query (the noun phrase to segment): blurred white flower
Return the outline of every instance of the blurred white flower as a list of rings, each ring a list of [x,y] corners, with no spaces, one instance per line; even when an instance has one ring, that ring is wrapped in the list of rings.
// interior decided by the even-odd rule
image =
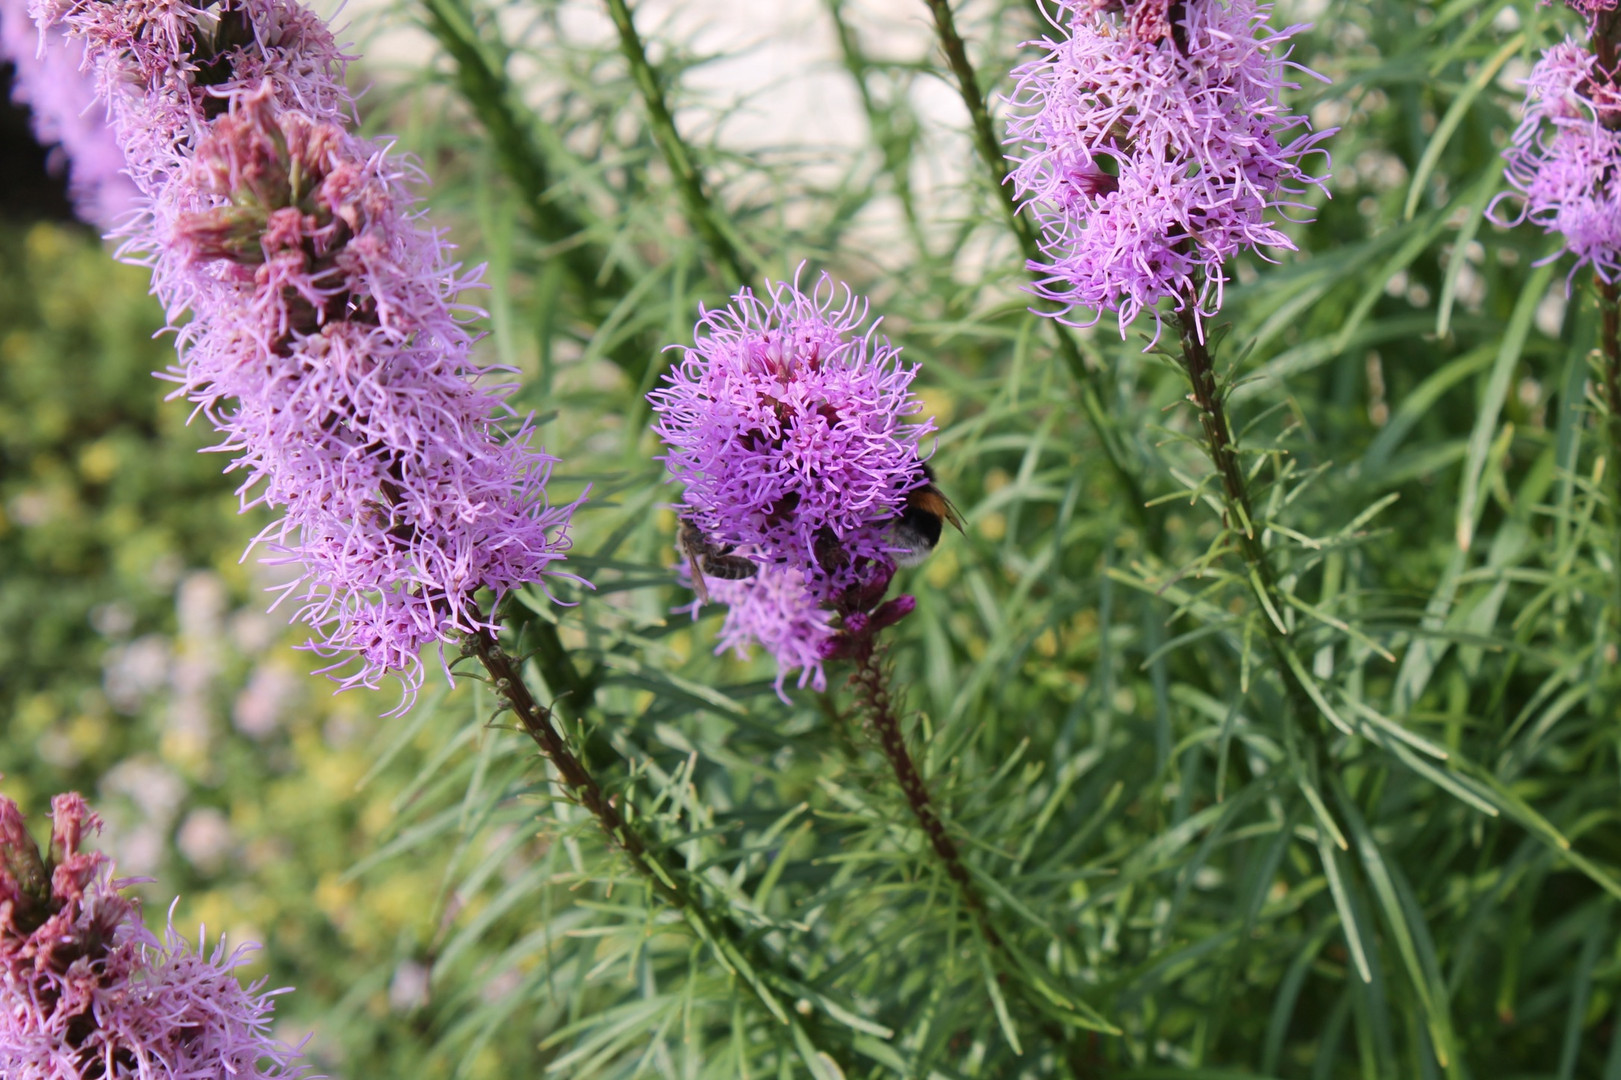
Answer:
[[[176,844],[183,856],[197,869],[206,874],[213,874],[223,866],[233,844],[233,835],[226,816],[218,809],[211,807],[193,809],[183,820],[176,837]]]

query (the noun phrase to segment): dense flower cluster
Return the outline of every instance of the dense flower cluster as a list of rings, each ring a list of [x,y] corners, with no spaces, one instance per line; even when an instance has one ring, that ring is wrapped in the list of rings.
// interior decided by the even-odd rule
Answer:
[[[353,105],[343,83],[344,58],[322,21],[291,0],[125,0],[33,0],[41,26],[62,29],[83,41],[135,181],[144,195],[144,212],[122,231],[126,254],[151,266],[156,290],[178,323],[182,392],[225,434],[221,450],[235,454],[244,507],[263,502],[287,511],[263,536],[272,560],[298,564],[303,617],[321,634],[311,645],[323,654],[362,659],[342,683],[375,685],[386,671],[401,672],[410,693],[421,681],[420,646],[489,625],[472,598],[480,587],[500,594],[548,573],[564,552],[571,506],[549,507],[544,490],[553,459],[531,448],[528,422],[502,427],[509,387],[482,381],[490,372],[470,360],[471,336],[458,316],[455,297],[475,279],[460,273],[441,234],[424,226],[409,185],[420,177],[399,155],[351,133]]]
[[[1505,152],[1506,175],[1514,191],[1504,193],[1489,211],[1500,224],[1511,225],[1527,220],[1564,237],[1566,248],[1577,257],[1573,271],[1589,264],[1604,281],[1616,282],[1621,271],[1621,120],[1621,92],[1612,73],[1603,72],[1593,52],[1571,38],[1546,50],[1526,81],[1528,89],[1523,118]],[[1518,203],[1517,213],[1503,214],[1503,208]]]
[[[712,598],[729,606],[717,639],[716,654],[730,649],[739,658],[747,659],[751,644],[759,644],[778,664],[777,690],[782,697],[787,677],[797,671],[799,688],[809,685],[819,692],[826,689],[824,662],[830,641],[834,638],[835,612],[819,604],[806,586],[802,571],[768,564],[753,578],[741,580],[713,580],[708,584]]]
[[[684,511],[716,542],[751,547],[764,562],[802,570],[816,599],[828,602],[886,560],[882,526],[903,507],[906,492],[923,482],[917,441],[933,429],[932,421],[907,422],[922,406],[908,390],[918,368],[900,363],[899,351],[866,327],[867,305],[824,273],[809,295],[790,282],[770,283],[765,299],[744,288],[726,308],[701,312],[692,347],[681,347],[682,359],[665,378],[666,386],[649,393],[671,478],[685,486]]]
[[[865,630],[896,569],[888,533],[906,503],[907,493],[926,482],[918,441],[934,429],[932,420],[908,421],[922,406],[908,390],[918,368],[901,364],[898,351],[867,325],[868,305],[824,273],[808,295],[794,282],[768,283],[765,299],[744,288],[725,309],[701,311],[693,345],[650,396],[671,479],[685,486],[682,514],[708,545],[759,567],[751,578],[707,580],[711,596],[729,606],[717,649],[746,656],[748,644],[759,643],[778,661],[778,695],[790,673],[799,672],[799,685],[826,688],[823,661],[837,655],[850,634]]]
[[[34,133],[41,145],[53,146],[68,174],[68,193],[81,220],[108,229],[136,204],[137,192],[124,173],[124,157],[107,126],[104,108],[97,104],[95,86],[83,71],[84,44],[68,41],[59,33],[40,33],[29,15],[26,0],[0,0],[0,62],[10,62],[15,70],[12,94],[15,103],[29,107]]]
[[[304,1075],[296,1050],[269,1037],[269,1023],[275,991],[264,992],[262,981],[244,988],[231,971],[245,962],[246,948],[227,953],[221,941],[209,955],[192,951],[170,926],[163,941],[144,928],[138,904],[122,895],[106,855],[81,850],[81,841],[101,823],[77,794],[55,797],[50,862],[41,857],[14,802],[0,796],[0,1075],[21,1080],[283,1080]]]
[[[1225,260],[1246,249],[1295,247],[1268,215],[1281,208],[1301,207],[1297,197],[1324,178],[1304,172],[1302,163],[1332,131],[1312,132],[1306,117],[1289,114],[1279,102],[1289,64],[1286,42],[1301,26],[1274,32],[1266,23],[1268,7],[1253,0],[1203,0],[1175,5],[1153,0],[1058,0],[1068,36],[1031,42],[1046,55],[1016,69],[1009,142],[1016,145],[1009,179],[1019,200],[1032,205],[1042,225],[1044,261],[1032,262],[1037,294],[1062,306],[1065,317],[1082,308],[1093,324],[1104,310],[1117,313],[1122,334],[1140,311],[1166,298],[1202,319],[1220,308]]]

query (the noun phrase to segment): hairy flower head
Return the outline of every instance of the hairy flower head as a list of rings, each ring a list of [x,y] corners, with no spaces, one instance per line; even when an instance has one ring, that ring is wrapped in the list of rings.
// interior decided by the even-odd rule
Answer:
[[[82,39],[143,202],[143,214],[120,230],[126,256],[150,266],[156,291],[179,326],[179,390],[220,430],[242,480],[242,505],[269,504],[286,512],[261,538],[270,562],[293,563],[302,573],[288,588],[317,635],[311,647],[334,658],[343,685],[376,685],[387,671],[401,674],[410,700],[422,677],[421,646],[491,625],[473,597],[482,588],[499,595],[557,571],[573,506],[550,507],[544,489],[554,460],[531,446],[532,428],[505,405],[511,389],[470,358],[473,341],[456,298],[478,275],[461,273],[442,234],[426,226],[412,189],[419,172],[389,147],[353,135],[353,104],[343,82],[344,57],[319,19],[291,0],[33,0],[35,17]]]
[[[776,683],[778,696],[788,701],[784,690],[788,677],[798,671],[798,687],[812,686],[817,692],[827,689],[824,662],[828,643],[834,636],[835,612],[820,604],[806,584],[804,571],[776,565],[766,565],[752,578],[737,580],[713,580],[708,583],[712,598],[728,606],[714,652],[732,651],[739,659],[748,659],[751,646],[757,644],[776,660],[778,668]]]
[[[55,797],[49,862],[43,858],[26,831],[16,804],[0,796],[0,1076],[29,1080],[288,1080],[305,1075],[296,1050],[269,1037],[273,998],[284,991],[264,992],[262,980],[245,988],[231,971],[245,962],[246,947],[227,953],[221,940],[209,954],[193,949],[169,927],[162,941],[145,929],[138,904],[120,893],[131,882],[112,879],[108,857],[80,846],[102,823],[77,794]]]
[[[1526,80],[1527,94],[1523,117],[1504,153],[1507,179],[1514,190],[1499,196],[1487,214],[1501,225],[1514,225],[1526,220],[1563,237],[1565,248],[1576,256],[1573,271],[1589,264],[1604,281],[1614,283],[1621,272],[1621,91],[1613,73],[1602,72],[1592,51],[1572,38],[1547,49]]]
[[[1295,246],[1269,218],[1275,210],[1302,206],[1297,197],[1324,178],[1304,171],[1302,163],[1331,132],[1311,132],[1308,119],[1285,111],[1280,100],[1289,63],[1287,41],[1301,26],[1274,32],[1266,23],[1269,7],[1254,0],[1196,0],[1176,5],[1154,0],[1057,0],[1065,36],[1031,42],[1046,55],[1016,69],[1009,142],[1015,145],[1009,178],[1019,199],[1032,206],[1042,226],[1044,259],[1030,265],[1041,276],[1033,291],[1090,324],[1104,311],[1116,312],[1122,335],[1139,312],[1166,298],[1202,319],[1219,310],[1227,259],[1242,251]]]
[[[868,305],[824,273],[810,294],[789,282],[770,283],[763,298],[743,288],[726,308],[701,312],[693,340],[660,388],[649,394],[671,479],[685,486],[683,511],[714,541],[751,548],[763,562],[801,571],[820,601],[861,581],[866,568],[885,561],[882,523],[897,515],[907,491],[923,482],[917,441],[933,429],[932,421],[908,422],[922,407],[908,389],[918,369],[901,363],[898,351],[866,324]]]

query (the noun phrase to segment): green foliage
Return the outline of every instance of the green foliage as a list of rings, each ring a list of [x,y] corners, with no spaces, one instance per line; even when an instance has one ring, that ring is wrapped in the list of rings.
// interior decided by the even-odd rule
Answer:
[[[0,748],[0,771],[15,774],[28,770],[47,731],[57,759],[72,766],[75,783],[93,779],[129,748],[121,739],[106,740],[113,709],[97,690],[106,638],[93,623],[122,638],[172,627],[173,590],[184,569],[208,563],[222,531],[244,532],[231,522],[230,483],[218,474],[217,461],[198,457],[205,431],[187,427],[184,407],[162,407],[163,388],[150,377],[174,361],[171,344],[154,338],[164,322],[145,295],[145,273],[112,263],[105,251],[76,234],[42,225],[0,234],[0,262],[7,268],[0,303],[0,549],[6,573],[0,588],[0,711],[10,719],[10,736]]]
[[[729,105],[697,89],[712,58],[632,4],[583,20],[561,2],[422,0],[405,8],[437,41],[439,86],[386,91],[374,117],[433,166],[435,211],[490,269],[488,356],[517,368],[561,468],[555,499],[592,487],[573,534],[572,569],[595,585],[513,598],[508,644],[586,762],[691,897],[676,907],[609,842],[475,679],[386,724],[364,720],[375,703],[334,705],[345,721],[290,720],[269,755],[237,735],[198,788],[252,839],[299,845],[271,871],[239,861],[198,883],[227,916],[270,926],[273,971],[298,982],[294,1019],[330,1010],[315,1045],[351,1075],[614,1077],[1621,1077],[1617,735],[1617,505],[1588,376],[1598,312],[1541,235],[1484,224],[1526,64],[1572,26],[1567,12],[1503,0],[1337,0],[1316,6],[1295,58],[1334,80],[1295,95],[1337,134],[1332,190],[1281,265],[1242,260],[1215,354],[1271,580],[1247,566],[1168,331],[1158,345],[1067,331],[1027,312],[1018,242],[972,141],[928,103],[959,89],[917,2],[907,35],[879,37],[871,5],[825,0],[817,16],[868,123],[861,141],[740,148],[723,138]],[[923,371],[919,386],[942,431],[934,467],[970,525],[901,583],[919,609],[892,633],[893,684],[906,693],[908,741],[985,909],[992,940],[930,845],[834,664],[829,692],[774,696],[768,663],[712,655],[716,614],[676,615],[672,517],[642,396],[702,304],[721,303],[741,272],[787,276],[802,258],[864,289]],[[6,582],[8,611],[51,607],[64,628],[13,661],[35,681],[10,723],[95,681],[84,611],[140,585],[139,552],[182,551],[197,566],[229,547],[218,496],[175,489],[164,542],[18,528],[11,455],[63,490],[88,490],[73,469],[97,443],[41,421],[6,446],[9,543],[34,565],[82,548],[136,580],[96,579],[77,613]],[[1000,0],[956,16],[981,87],[996,91],[1038,25],[1032,4]],[[86,409],[40,358],[8,344],[6,378],[71,410]],[[64,290],[110,275],[79,249],[51,265]],[[100,353],[109,387],[163,361]],[[433,975],[424,1001],[388,987],[408,986],[416,964]],[[97,328],[40,316],[69,344]]]
[[[328,1070],[412,1072],[432,1056],[415,1016],[418,976],[436,931],[432,876],[444,860],[396,864],[367,877],[364,888],[345,873],[387,842],[424,750],[375,723],[394,700],[384,695],[330,696],[309,671],[309,655],[291,652],[281,617],[264,615],[266,582],[239,558],[264,516],[239,516],[219,457],[198,454],[213,437],[150,376],[174,360],[143,271],[118,265],[89,233],[39,226],[0,229],[0,509],[0,657],[0,787],[39,823],[54,792],[82,789],[109,821],[102,843],[124,874],[157,879],[143,889],[149,921],[158,926],[176,896],[175,925],[190,937],[199,927],[267,945],[247,972],[302,991],[283,999],[277,1013],[294,1042],[316,1025],[312,1056]],[[387,737],[390,760],[373,739]]]

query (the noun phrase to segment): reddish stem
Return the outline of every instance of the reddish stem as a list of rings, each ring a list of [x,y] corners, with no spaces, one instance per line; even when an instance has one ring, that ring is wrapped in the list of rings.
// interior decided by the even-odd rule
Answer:
[[[998,951],[1006,947],[992,924],[982,898],[972,880],[957,848],[934,808],[925,782],[907,748],[878,647],[871,638],[866,638],[854,658],[858,667],[853,678],[861,705],[915,817],[958,890],[965,906],[971,911],[988,943]]]

